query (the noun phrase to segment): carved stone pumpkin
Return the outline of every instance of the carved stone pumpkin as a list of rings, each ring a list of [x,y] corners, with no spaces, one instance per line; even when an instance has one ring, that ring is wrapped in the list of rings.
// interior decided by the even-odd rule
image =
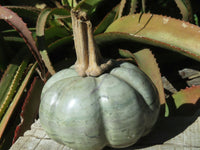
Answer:
[[[42,90],[41,101],[39,112],[40,121],[47,133],[51,138],[76,150],[99,150],[106,146],[109,146],[117,148],[126,147],[135,143],[143,136],[150,132],[158,117],[160,104],[159,103],[159,96],[157,91],[151,80],[139,69],[131,63],[124,62],[124,63],[116,62],[106,73],[98,75],[98,77],[93,77],[89,76],[85,77],[81,77],[76,70],[77,66],[66,69],[63,70],[57,73],[49,79]],[[79,69],[84,67],[78,66]]]

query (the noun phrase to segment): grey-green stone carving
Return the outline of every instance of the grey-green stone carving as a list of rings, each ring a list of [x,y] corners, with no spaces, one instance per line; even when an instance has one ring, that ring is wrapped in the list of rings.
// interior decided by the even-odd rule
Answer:
[[[109,73],[105,73],[98,77],[79,77],[73,67],[68,69],[63,70],[57,73],[48,80],[43,89],[41,97],[41,102],[39,112],[40,121],[42,126],[51,138],[76,150],[99,150],[107,145],[116,148],[126,147],[135,143],[143,136],[150,132],[157,119],[159,112],[159,108],[160,106],[158,93],[152,82],[142,71],[132,64],[125,62],[111,69]]]

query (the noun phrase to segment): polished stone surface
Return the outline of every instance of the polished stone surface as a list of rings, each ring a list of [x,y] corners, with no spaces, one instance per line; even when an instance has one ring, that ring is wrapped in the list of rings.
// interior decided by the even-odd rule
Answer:
[[[143,136],[150,132],[157,119],[159,111],[159,97],[156,89],[149,78],[140,70],[135,66],[129,63],[122,63],[121,65],[111,70],[110,73],[106,73],[98,77],[79,77],[73,68],[62,70],[49,79],[42,92],[40,110],[39,109],[40,120],[42,125],[50,137],[57,141],[75,149],[88,150],[97,150],[102,148],[107,145],[114,147],[126,147],[133,144]]]

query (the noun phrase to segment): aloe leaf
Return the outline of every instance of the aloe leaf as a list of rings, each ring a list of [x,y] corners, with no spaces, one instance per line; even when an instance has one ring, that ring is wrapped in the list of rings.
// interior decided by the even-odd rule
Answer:
[[[83,0],[79,2],[75,8],[76,9],[81,9],[81,10],[86,12],[88,15],[89,16],[92,14],[98,4],[104,0]]]
[[[35,69],[37,65],[37,63],[35,63],[28,72],[26,76],[18,89],[17,92],[14,97],[7,110],[2,119],[0,123],[0,138],[1,138],[8,122],[18,102],[22,94],[23,93],[26,86],[32,75],[35,71]]]
[[[48,45],[48,51],[49,53],[53,51],[59,47],[66,44],[67,45],[72,45],[73,43],[73,37],[71,36],[67,36],[62,38],[61,38],[57,40],[56,41],[51,43],[51,44]]]
[[[172,95],[172,96],[174,100],[175,106],[176,104],[176,109],[179,109],[176,111],[180,111],[177,113],[181,114],[190,115],[188,114],[194,113],[195,110],[199,109],[198,105],[200,96],[200,85],[196,86],[195,86],[188,88],[187,88],[176,93]],[[183,112],[182,107],[187,107],[188,109],[188,111],[184,111]]]
[[[66,9],[60,8],[55,8],[53,9],[52,9],[49,15],[51,15],[53,19],[49,20],[51,19],[48,19],[48,23],[49,21],[51,25],[53,23],[57,24],[54,26],[61,27],[65,28],[68,32],[67,36],[68,34],[72,34],[72,30],[71,17],[70,11]]]
[[[199,20],[197,14],[194,14],[194,21],[195,25],[199,26]]]
[[[118,9],[119,6],[117,6],[113,8],[104,18],[95,29],[94,34],[98,34],[104,32],[111,23],[115,20]]]
[[[130,5],[130,10],[129,14],[134,14],[136,11],[138,0],[131,0]]]
[[[46,48],[45,44],[44,35],[45,26],[47,18],[49,15],[51,11],[51,9],[46,9],[42,11],[39,16],[37,21],[36,28],[36,33],[38,40],[38,46],[40,50],[40,53],[44,62],[46,67],[47,67],[48,70],[52,75],[55,74],[55,71],[52,65],[47,52],[45,46]]]
[[[10,85],[6,90],[1,97],[0,110],[0,117],[1,119],[4,114],[8,106],[12,100],[13,97],[16,91],[21,79],[24,72],[26,68],[28,63],[26,62],[28,61],[23,61],[16,71],[14,76],[11,82],[10,83],[9,81]],[[5,88],[3,84],[0,86],[3,88]]]
[[[57,35],[54,35],[59,33],[56,31],[60,31],[63,32],[61,35],[58,36],[64,35],[63,36],[63,37],[69,34],[66,28],[61,28],[61,26],[54,26],[50,28],[50,29],[45,32],[45,26],[47,21],[48,23],[48,17],[51,15],[53,15],[55,19],[58,18],[67,19],[64,17],[70,17],[70,12],[68,10],[59,8],[55,8],[57,9],[46,9],[41,12],[38,18],[36,28],[36,32],[38,40],[38,46],[40,50],[41,55],[48,70],[52,75],[55,74],[55,71],[52,65],[47,52],[47,48],[45,44],[45,37],[49,38],[47,40],[53,36],[55,37]],[[45,33],[48,33],[48,35],[45,35]],[[53,28],[55,30],[50,30]],[[53,34],[49,36],[49,34]],[[66,22],[67,22],[67,20],[65,20]],[[68,19],[68,23],[69,21]],[[63,31],[65,31],[64,33]],[[70,22],[71,24],[71,21]]]
[[[71,6],[68,0],[61,0],[61,4],[64,6],[66,6],[66,5],[71,7]],[[70,0],[70,1],[71,1],[72,0]]]
[[[36,29],[36,35],[39,36],[44,36],[44,29],[46,24],[47,18],[49,15],[51,11],[51,9],[47,8],[48,9],[44,9],[39,15],[37,20]]]
[[[177,5],[180,10],[181,13],[183,17],[184,22],[185,21],[193,21],[193,16],[192,9],[191,5],[190,0],[175,0],[175,1]]]
[[[31,124],[33,123],[38,114],[38,112],[40,101],[40,97],[41,93],[44,83],[42,80],[37,77],[35,77],[28,92],[23,104],[22,109],[20,115],[21,122],[20,123],[16,128],[15,133],[13,140],[13,144],[18,138],[18,137],[23,135],[26,130],[30,129]]]
[[[24,43],[24,41],[21,37],[9,36],[4,36],[4,40],[7,42],[13,42]]]
[[[146,11],[146,5],[145,7],[146,0],[142,0],[142,13],[145,13]]]
[[[53,9],[52,9],[49,15],[50,16],[52,16],[52,18],[47,20],[47,22],[48,22],[53,25],[54,23],[57,26],[63,26],[70,31],[71,31],[71,18],[70,11],[66,9],[62,8],[55,8]]]
[[[66,5],[71,7],[72,8],[76,6],[77,5],[77,1],[75,0],[61,0],[62,5]]]
[[[7,96],[8,90],[9,88],[15,75],[18,68],[18,65],[12,64],[10,64],[7,68],[5,72],[4,73],[3,77],[1,78],[0,85],[0,94],[1,100],[0,98],[0,103],[1,105],[4,101],[3,100],[3,96],[4,98],[6,94]]]
[[[46,50],[42,50],[41,52],[40,50],[40,53],[44,62],[45,62],[45,66],[46,66],[50,74],[52,75],[56,73],[49,58],[48,54]]]
[[[35,7],[29,6],[4,6],[9,9],[10,9],[16,13],[21,17],[23,18],[27,18],[30,22],[35,23],[39,14],[41,10]]]
[[[143,14],[140,18],[140,14],[136,14],[132,15],[126,16],[115,21],[110,25],[106,31],[106,33],[96,36],[97,43],[100,44],[108,42],[112,42],[117,41],[124,40],[146,44],[148,44],[168,49],[180,53],[198,61],[200,61],[200,29],[198,26],[179,20],[172,18],[159,15],[151,14]]]
[[[17,29],[10,29],[6,30],[3,30],[2,33],[3,36],[14,36],[19,37],[19,35],[17,31],[15,30]],[[31,32],[35,32],[35,28],[29,28],[29,29]]]
[[[48,45],[57,40],[64,37],[72,35],[72,34],[68,32],[68,30],[62,26],[52,26],[46,29],[45,30],[45,40],[47,45],[48,43]]]
[[[6,51],[5,52],[6,47],[4,43],[5,42],[3,37],[1,33],[0,34],[0,75],[2,71],[3,72],[5,69],[8,63]]]
[[[125,5],[127,1],[128,0],[121,0],[120,4],[119,5],[118,18],[121,18],[123,16],[123,12]]]
[[[27,27],[27,26],[18,15],[9,9],[6,8],[2,6],[0,6],[0,19],[3,19],[8,23],[15,29],[19,32],[19,33],[24,39],[30,50],[38,63],[39,66],[41,70],[42,76],[43,78],[45,75],[45,66],[43,62],[40,54],[37,48],[34,40],[31,34],[31,33]]]

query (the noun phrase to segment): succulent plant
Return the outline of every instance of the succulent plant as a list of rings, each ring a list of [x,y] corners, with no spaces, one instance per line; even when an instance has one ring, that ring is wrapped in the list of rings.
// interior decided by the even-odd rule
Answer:
[[[184,0],[166,1],[161,0],[153,1],[147,1],[123,0],[112,0],[108,1],[102,0],[84,0],[78,1],[74,0],[48,1],[43,1],[35,0],[30,2],[26,1],[14,1],[10,0],[1,2],[0,11],[0,18],[2,19],[0,25],[0,74],[1,78],[0,85],[0,135],[2,148],[8,149],[11,143],[15,129],[14,141],[28,129],[33,121],[37,117],[40,100],[40,95],[43,86],[50,76],[62,69],[70,67],[75,62],[76,58],[74,50],[72,26],[70,12],[72,8],[86,12],[93,25],[94,39],[101,50],[103,56],[114,59],[121,59],[130,61],[135,64],[152,80],[158,91],[161,105],[165,105],[169,108],[166,102],[160,72],[154,56],[159,60],[163,57],[163,53],[166,54],[166,50],[174,51],[182,55],[184,55],[198,62],[200,54],[199,48],[200,30],[198,26],[199,8],[198,1],[192,2]],[[181,94],[173,97],[178,107],[185,103],[197,103],[193,95],[188,94],[188,90],[191,93],[198,91],[198,86],[179,91]],[[165,57],[163,63],[171,61],[177,62],[184,60],[169,59]],[[189,95],[190,99],[183,98],[183,101],[179,100],[181,96],[185,97]],[[19,122],[19,115],[23,119]],[[29,48],[31,53],[27,52]],[[148,49],[152,49],[153,53]],[[28,6],[21,5],[22,3]]]

